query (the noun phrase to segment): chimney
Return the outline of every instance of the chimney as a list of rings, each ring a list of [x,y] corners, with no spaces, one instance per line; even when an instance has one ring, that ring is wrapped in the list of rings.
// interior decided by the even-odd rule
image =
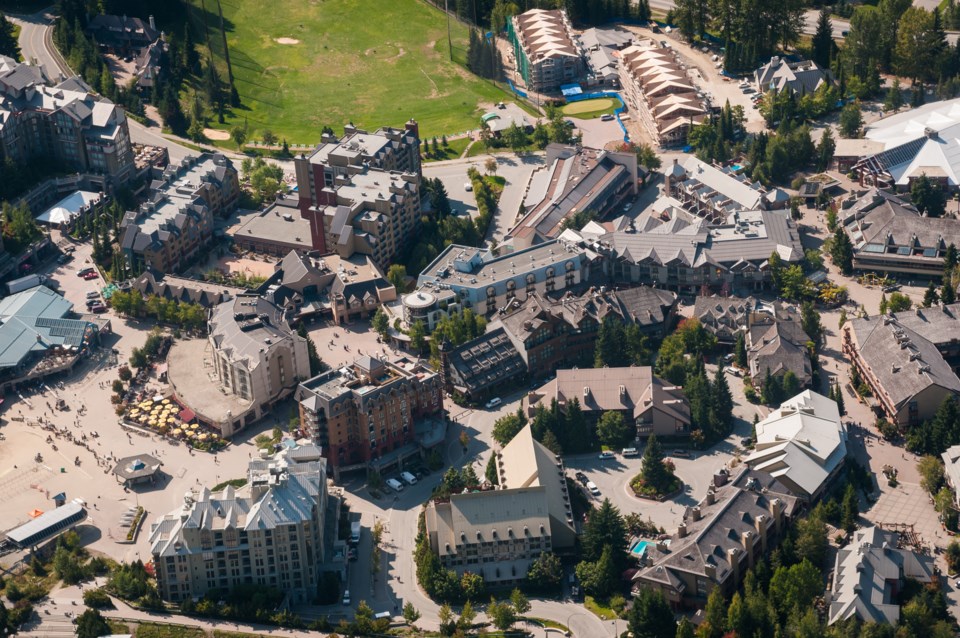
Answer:
[[[706,495],[706,499],[705,500],[707,505],[713,505],[715,502],[715,493],[713,490],[709,490]]]
[[[717,575],[716,570],[716,565],[711,564],[707,562],[704,566],[704,572],[706,577],[712,580],[715,580]]]
[[[701,517],[701,511],[699,506],[696,506],[691,509],[691,521],[699,521]]]
[[[755,541],[754,534],[752,531],[748,530],[741,533],[741,541],[744,550],[748,556],[748,560],[752,561],[752,554]]]
[[[728,560],[732,567],[734,572],[735,582],[739,582],[741,576],[739,567],[739,558],[740,548],[736,547],[731,547],[728,551]]]
[[[687,527],[685,523],[680,523],[677,529],[677,536],[680,538],[685,538],[687,534]]]
[[[156,29],[155,20],[153,15],[150,15],[148,19],[151,30],[156,31]]]

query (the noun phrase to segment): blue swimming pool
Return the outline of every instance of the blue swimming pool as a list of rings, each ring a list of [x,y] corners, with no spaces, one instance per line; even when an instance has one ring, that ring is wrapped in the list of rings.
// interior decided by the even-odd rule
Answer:
[[[739,164],[735,164],[731,166],[731,169],[735,172],[739,172],[743,167],[743,166]]]
[[[656,541],[648,540],[639,540],[630,550],[632,554],[638,557],[643,557],[647,548],[650,547],[656,547]],[[669,545],[670,540],[666,540],[666,544]]]

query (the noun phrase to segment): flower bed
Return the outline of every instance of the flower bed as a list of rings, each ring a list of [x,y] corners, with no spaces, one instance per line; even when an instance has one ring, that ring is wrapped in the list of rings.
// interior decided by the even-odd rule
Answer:
[[[145,517],[146,511],[142,506],[138,506],[135,516],[127,533],[126,538],[127,542],[133,542]]]
[[[663,502],[662,501],[675,496],[681,492],[683,488],[683,482],[676,476],[671,476],[671,482],[668,489],[662,490],[657,490],[651,486],[645,484],[641,474],[637,474],[630,482],[630,487],[636,497]]]

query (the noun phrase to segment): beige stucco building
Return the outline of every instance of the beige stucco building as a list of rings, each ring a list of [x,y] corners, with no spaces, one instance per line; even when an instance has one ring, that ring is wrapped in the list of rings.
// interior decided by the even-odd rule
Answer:
[[[561,459],[534,440],[529,424],[503,448],[498,458],[499,486],[491,490],[452,495],[448,501],[432,501],[426,506],[425,522],[432,549],[439,557],[442,567],[456,571],[458,575],[468,572],[479,574],[487,583],[503,585],[523,580],[532,562],[542,553],[573,546],[577,537]]]
[[[308,445],[291,449],[286,448],[273,459],[250,461],[247,474],[248,483],[240,488],[228,486],[216,493],[204,488],[186,493],[182,506],[162,517],[151,526],[149,541],[160,595],[165,600],[175,602],[202,596],[215,589],[227,590],[242,584],[253,584],[276,588],[288,594],[291,602],[308,603],[315,599],[325,552],[324,527],[328,503],[326,465],[316,446]]]

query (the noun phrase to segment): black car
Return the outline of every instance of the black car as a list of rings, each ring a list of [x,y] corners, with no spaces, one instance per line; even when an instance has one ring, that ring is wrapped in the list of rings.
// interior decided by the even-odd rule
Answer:
[[[586,485],[589,481],[588,477],[582,472],[578,471],[579,472],[576,472],[575,476],[578,481],[584,485]]]

